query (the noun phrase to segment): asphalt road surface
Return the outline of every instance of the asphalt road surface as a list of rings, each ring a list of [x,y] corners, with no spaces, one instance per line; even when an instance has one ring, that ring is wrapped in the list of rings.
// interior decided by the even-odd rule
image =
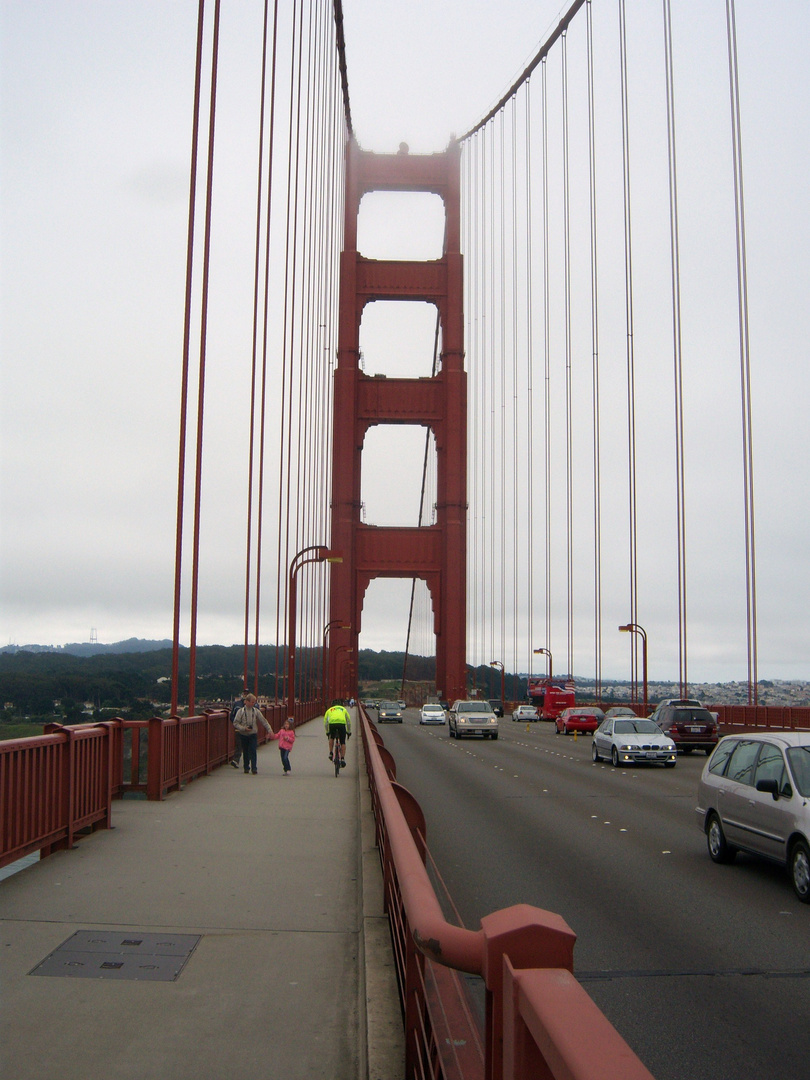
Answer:
[[[679,757],[676,769],[651,766],[614,767],[591,762],[591,738],[556,735],[550,723],[521,724],[502,719],[499,740],[450,739],[447,727],[419,727],[417,710],[409,709],[403,724],[378,727],[397,764],[397,779],[415,795],[426,816],[428,845],[465,925],[477,929],[481,916],[522,901],[561,914],[577,935],[574,974],[658,1080],[808,1080],[810,1076],[810,907],[795,899],[787,874],[780,868],[740,854],[731,867],[712,864],[695,813],[697,782],[706,759],[702,753]]]

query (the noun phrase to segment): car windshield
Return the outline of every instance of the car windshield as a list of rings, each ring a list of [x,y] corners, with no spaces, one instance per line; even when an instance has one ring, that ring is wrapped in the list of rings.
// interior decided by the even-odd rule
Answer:
[[[787,755],[795,782],[800,794],[804,797],[810,796],[810,745],[800,747],[792,747],[787,750]]]
[[[423,707],[423,711],[430,712],[439,712],[443,711],[441,706],[432,704],[427,704]]]
[[[635,720],[628,719],[615,721],[614,730],[616,734],[628,734],[632,733],[647,734],[661,734],[657,725],[651,721],[640,719]]]
[[[487,713],[492,712],[488,702],[479,702],[473,701],[471,702],[462,702],[458,707],[458,711],[469,712],[467,713],[476,712]]]
[[[381,702],[379,708],[386,710],[398,710],[399,707],[397,703],[392,702],[388,701],[383,701],[385,702]]]

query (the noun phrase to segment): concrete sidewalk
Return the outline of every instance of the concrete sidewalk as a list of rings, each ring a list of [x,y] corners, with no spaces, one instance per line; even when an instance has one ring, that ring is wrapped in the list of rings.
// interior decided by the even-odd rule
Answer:
[[[312,1078],[397,1080],[404,1075],[400,1013],[359,733],[348,742],[347,768],[335,779],[320,718],[298,729],[290,776],[283,777],[276,743],[260,748],[257,777],[226,766],[159,803],[128,799],[114,804],[113,829],[84,837],[73,851],[60,852],[0,882],[0,1076],[13,1080],[171,1078],[178,1080],[308,1080]],[[114,965],[81,978],[31,972],[78,931],[97,931],[84,939],[133,943],[155,941],[158,952],[173,935],[195,946],[175,981],[125,978]],[[91,971],[90,964],[56,958],[56,970]]]

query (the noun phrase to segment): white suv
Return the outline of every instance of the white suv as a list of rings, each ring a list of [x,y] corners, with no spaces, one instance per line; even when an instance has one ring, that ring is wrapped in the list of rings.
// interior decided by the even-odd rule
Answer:
[[[480,734],[484,738],[498,739],[498,719],[491,707],[490,702],[483,700],[457,700],[452,706],[448,714],[449,724],[449,733],[451,737],[460,738],[466,735]]]

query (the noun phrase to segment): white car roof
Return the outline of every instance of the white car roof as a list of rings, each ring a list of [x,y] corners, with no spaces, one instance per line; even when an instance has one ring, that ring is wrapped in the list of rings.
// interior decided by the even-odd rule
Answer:
[[[753,731],[747,731],[736,733],[730,733],[722,737],[721,742],[734,738],[748,740],[757,739],[777,742],[786,747],[805,746],[810,747],[810,731],[786,731],[767,729]]]

